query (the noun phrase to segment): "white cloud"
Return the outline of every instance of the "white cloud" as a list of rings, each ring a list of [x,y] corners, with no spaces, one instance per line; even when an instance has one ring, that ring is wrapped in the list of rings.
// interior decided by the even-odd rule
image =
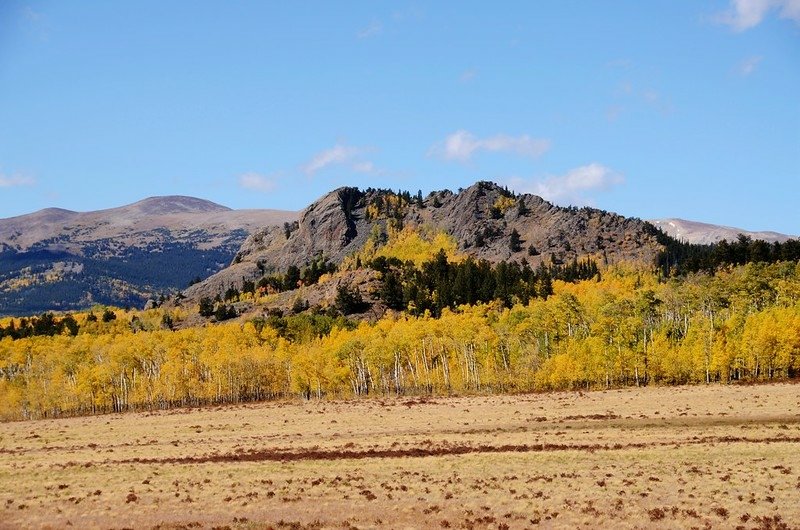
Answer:
[[[716,21],[729,25],[736,31],[743,31],[759,25],[770,11],[776,10],[781,18],[792,20],[800,25],[800,0],[731,0],[730,6],[728,10],[717,15]]]
[[[565,175],[551,176],[541,180],[515,178],[509,179],[509,186],[516,191],[526,193],[532,193],[552,202],[563,204],[585,205],[593,203],[591,197],[587,197],[587,193],[607,190],[624,182],[624,176],[599,163],[592,163],[570,170]]]
[[[333,147],[322,151],[313,156],[311,160],[303,167],[306,174],[311,175],[330,166],[345,164],[353,161],[362,151],[362,149],[342,144],[338,144]]]
[[[356,36],[360,39],[363,39],[373,37],[379,35],[383,32],[383,24],[378,19],[373,19],[368,26],[358,32]]]
[[[379,170],[375,166],[373,162],[369,161],[365,161],[361,162],[357,162],[352,165],[352,170],[359,173],[371,174],[375,174],[379,172]]]
[[[459,130],[449,136],[442,142],[435,145],[430,149],[429,154],[441,157],[446,160],[452,160],[460,162],[468,162],[474,154],[480,151],[499,152],[510,152],[522,156],[534,158],[538,157],[550,149],[551,145],[550,140],[533,138],[527,135],[523,135],[515,137],[501,134],[481,139],[477,138],[469,132],[464,130]]]
[[[241,188],[262,192],[269,192],[275,189],[276,185],[275,181],[271,178],[254,172],[250,172],[244,174],[239,177],[238,182]]]
[[[380,175],[385,174],[385,171],[375,166],[372,161],[364,159],[364,155],[373,150],[368,148],[351,146],[340,143],[330,148],[322,151],[313,156],[311,160],[304,165],[302,169],[307,175],[312,176],[318,172],[334,166],[347,166],[352,172],[374,175]]]
[[[738,67],[738,71],[740,75],[745,77],[750,75],[756,70],[763,58],[762,56],[752,56],[745,59],[740,63]]]
[[[6,175],[0,173],[0,188],[16,187],[27,186],[32,186],[36,184],[35,178],[29,176],[20,174]]]

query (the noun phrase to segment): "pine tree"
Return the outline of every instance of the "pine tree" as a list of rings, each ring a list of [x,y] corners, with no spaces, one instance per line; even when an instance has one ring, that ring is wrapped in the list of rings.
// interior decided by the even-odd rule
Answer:
[[[513,229],[510,236],[509,245],[511,252],[518,252],[522,250],[521,243],[521,237],[517,230]]]
[[[199,302],[199,314],[204,317],[208,318],[214,314],[214,302],[208,297],[202,297]]]

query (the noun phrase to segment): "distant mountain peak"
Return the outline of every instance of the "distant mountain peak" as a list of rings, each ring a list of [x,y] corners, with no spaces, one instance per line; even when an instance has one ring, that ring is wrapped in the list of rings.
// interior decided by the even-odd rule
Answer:
[[[188,196],[172,195],[174,196],[157,196],[149,197],[135,203],[119,208],[148,215],[162,215],[186,213],[204,213],[230,211],[232,209],[207,200]]]
[[[697,244],[710,244],[717,243],[723,240],[735,241],[740,234],[750,237],[755,240],[761,240],[769,242],[783,242],[794,238],[792,236],[771,231],[751,231],[735,227],[723,226],[677,218],[667,218],[663,219],[654,219],[649,222],[658,227],[668,235],[682,241]]]
[[[68,310],[90,306],[95,303],[143,306],[146,300],[160,293],[185,287],[192,278],[208,276],[230,262],[248,234],[254,230],[295,220],[298,213],[273,210],[233,210],[206,200],[182,196],[148,197],[133,204],[96,211],[77,212],[56,208],[50,208],[0,221],[0,314],[29,314],[52,310]]]

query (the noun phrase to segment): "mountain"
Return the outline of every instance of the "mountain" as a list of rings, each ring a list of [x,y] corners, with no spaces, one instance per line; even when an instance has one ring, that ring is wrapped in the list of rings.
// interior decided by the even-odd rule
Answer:
[[[122,207],[90,212],[77,212],[56,208],[50,208],[30,214],[0,220],[0,314],[27,314],[50,310],[65,310],[88,307],[96,303],[140,306],[157,294],[184,288],[193,278],[204,278],[228,265],[249,234],[255,228],[295,221],[298,213],[278,210],[235,210],[198,198],[180,196],[150,197]]]
[[[754,240],[762,240],[768,242],[783,242],[796,237],[770,231],[750,231],[736,228],[674,218],[650,220],[650,222],[670,236],[678,240],[696,244],[713,244],[725,240],[731,242],[737,240],[739,233]]]
[[[662,236],[650,223],[591,208],[559,207],[533,195],[514,195],[492,182],[480,182],[456,193],[447,190],[430,193],[425,199],[408,196],[404,200],[390,191],[369,189],[365,191],[348,187],[335,190],[304,209],[295,223],[286,227],[266,227],[256,231],[246,239],[231,265],[183,292],[189,298],[214,297],[232,286],[239,288],[245,280],[255,281],[266,273],[286,271],[289,266],[302,267],[318,255],[338,264],[347,256],[361,250],[367,242],[386,240],[389,225],[417,228],[429,232],[443,232],[454,238],[461,253],[496,263],[502,261],[525,261],[536,267],[540,263],[564,263],[583,257],[592,257],[605,262],[631,261],[653,263],[663,247],[657,240]],[[515,233],[520,241],[518,245],[511,244]]]

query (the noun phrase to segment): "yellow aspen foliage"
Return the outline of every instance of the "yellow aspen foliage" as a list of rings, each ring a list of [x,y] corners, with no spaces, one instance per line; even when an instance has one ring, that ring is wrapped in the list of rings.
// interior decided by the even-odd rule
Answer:
[[[116,311],[117,320],[89,322],[88,312],[74,315],[81,328],[77,335],[7,337],[0,338],[0,418],[7,420],[296,397],[311,399],[385,395],[516,392],[603,388],[638,385],[780,380],[800,373],[800,304],[792,293],[800,292],[800,267],[779,265],[737,267],[711,275],[693,275],[681,280],[659,278],[657,274],[628,265],[607,268],[601,278],[576,283],[554,282],[554,295],[506,308],[500,302],[442,310],[441,318],[392,314],[373,323],[336,324],[322,337],[307,314],[290,318],[284,328],[272,327],[267,321],[227,322],[211,326],[176,330],[162,329],[163,309],[135,312]],[[414,231],[397,231],[394,242],[398,255],[411,258],[418,252],[430,252],[427,244],[455,250],[434,234],[427,240]],[[168,313],[174,321],[188,317],[184,309],[174,307]],[[3,319],[4,329],[13,319]]]
[[[505,212],[516,205],[517,203],[516,199],[512,196],[500,195],[493,204],[493,208],[497,209],[501,214],[505,214]]]
[[[449,262],[461,262],[465,257],[459,252],[456,240],[447,233],[427,227],[406,227],[399,229],[388,227],[385,236],[381,230],[380,226],[376,225],[367,242],[357,254],[348,257],[342,265],[341,269],[350,269],[354,268],[356,261],[367,262],[378,257],[395,258],[403,262],[411,261],[418,267],[442,250],[446,253]],[[385,242],[381,242],[385,237]]]

